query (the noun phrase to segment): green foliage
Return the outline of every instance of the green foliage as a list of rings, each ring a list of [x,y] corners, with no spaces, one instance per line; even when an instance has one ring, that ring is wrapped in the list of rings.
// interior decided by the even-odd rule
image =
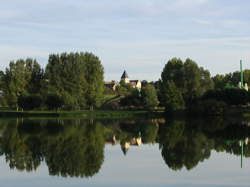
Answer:
[[[208,99],[206,100],[199,100],[199,101],[188,108],[188,112],[190,115],[201,116],[223,116],[225,112],[227,106],[225,102],[216,100],[214,99]]]
[[[162,86],[160,86],[160,94],[159,96],[161,104],[166,106],[167,101],[170,105],[174,105],[171,108],[176,109],[184,107],[180,105],[184,101],[184,106],[190,105],[199,97],[208,90],[213,89],[213,82],[211,78],[210,79],[210,74],[208,70],[204,70],[203,68],[198,66],[195,62],[190,59],[186,59],[183,63],[181,59],[174,58],[170,60],[165,66],[161,75],[161,82]],[[166,100],[170,99],[171,101],[171,97],[174,97],[171,102]],[[171,91],[168,90],[168,87],[173,90]],[[172,96],[168,96],[169,93]],[[175,96],[174,91],[177,95]]]
[[[60,96],[63,100],[66,108],[92,107],[96,107],[100,105],[103,97],[104,88],[103,81],[103,77],[104,71],[100,61],[96,56],[91,53],[74,53],[66,54],[68,53],[63,53],[59,55],[50,55],[48,64],[46,68],[46,78],[48,82],[48,93],[53,93]]]
[[[120,82],[120,85],[116,87],[116,89],[117,95],[122,96],[127,96],[131,94],[131,91],[132,93],[134,89],[130,84],[126,84],[123,80]]]
[[[120,102],[121,105],[124,106],[142,106],[142,104],[141,95],[139,90],[135,88],[133,88],[130,93],[131,94],[129,94],[121,99]]]
[[[85,87],[86,81],[84,78],[85,72],[83,58],[84,54],[80,53],[71,53],[69,54],[65,53],[58,55],[53,54],[49,56],[49,60],[46,69],[45,74],[47,83],[47,92],[58,95],[62,98],[67,108],[82,106],[85,106],[86,103],[84,93],[85,95]]]
[[[167,111],[171,112],[179,109],[183,109],[184,107],[184,102],[180,89],[178,89],[175,85],[173,81],[169,81],[163,84],[162,83],[161,92],[161,97],[162,101],[161,101],[163,106],[165,106]]]
[[[68,176],[73,177],[91,177],[99,171],[104,159],[104,145],[103,126],[97,122],[91,123],[89,121],[77,120],[47,120],[43,121],[31,120],[26,120],[13,125],[7,125],[3,133],[1,149],[6,155],[6,162],[9,163],[10,168],[15,168],[19,170],[31,171],[36,170],[43,160],[47,164],[50,175],[56,175],[66,177]],[[66,126],[62,126],[63,122],[67,124]]]
[[[214,84],[214,88],[217,89],[224,89],[226,85],[226,84],[225,80],[226,82],[225,77],[224,75],[220,75],[219,74],[215,75],[214,77],[212,77]]]
[[[125,143],[132,145],[137,145],[137,139],[144,144],[159,144],[159,148],[161,152],[162,158],[168,167],[173,170],[180,170],[184,168],[190,170],[196,167],[200,163],[209,158],[212,151],[222,152],[237,155],[241,154],[239,147],[239,140],[243,140],[250,136],[250,127],[244,124],[246,120],[226,121],[225,119],[216,117],[216,118],[195,119],[183,120],[152,119],[134,120],[104,120],[100,121],[94,120],[72,119],[64,119],[60,118],[54,119],[32,119],[25,119],[21,120],[13,119],[1,119],[0,124],[1,136],[0,153],[11,169],[16,169],[20,171],[36,171],[41,165],[48,167],[49,175],[67,177],[83,177],[87,178],[97,174],[100,170],[104,160],[104,151],[105,143],[111,143],[122,148]],[[250,146],[246,143],[244,146],[244,156],[249,157]]]
[[[31,110],[35,109],[40,108],[42,104],[42,100],[41,96],[37,95],[30,95],[28,96],[19,96],[18,99],[18,106],[23,109],[26,110]]]
[[[149,84],[147,84],[143,89],[142,87],[141,94],[142,99],[143,103],[143,106],[148,109],[151,109],[157,106],[159,103],[156,90],[154,86]]]
[[[159,131],[158,127],[157,122],[156,124],[153,120],[151,121],[146,121],[141,124],[141,131],[143,143],[153,143],[155,142],[158,135],[158,129]]]
[[[54,94],[55,95],[51,94],[49,95],[47,95],[46,98],[45,102],[46,106],[50,109],[58,109],[62,107],[64,103],[63,99],[59,96]]]
[[[43,79],[43,72],[40,66],[36,61],[37,60],[29,59],[24,60],[20,59],[15,62],[11,61],[8,68],[6,68],[5,72],[1,74],[1,86],[2,90],[4,93],[4,103],[8,105],[9,106],[16,106],[17,102],[19,96],[23,95],[32,94],[36,94],[40,93],[41,86]]]
[[[222,101],[229,105],[244,105],[248,103],[249,101],[249,93],[245,90],[243,89],[234,88],[230,89],[216,90],[211,90],[205,93],[202,98],[203,100],[212,99],[219,101]]]
[[[36,61],[32,59],[20,60],[10,62],[9,66],[5,72],[0,72],[0,88],[3,93],[3,98],[1,102],[2,105],[13,107],[18,104],[24,108],[34,108],[32,107],[27,107],[26,101],[31,98],[30,96],[39,94],[43,96],[44,101],[47,95],[55,95],[59,97],[62,102],[57,99],[54,103],[50,104],[47,101],[48,108],[56,108],[61,107],[63,102],[65,108],[70,109],[89,108],[98,107],[101,103],[103,99],[103,90],[104,92],[103,77],[104,71],[100,61],[96,56],[91,53],[63,53],[61,54],[53,54],[49,56],[49,58],[45,73],[44,71]],[[55,104],[56,101],[59,104]]]
[[[212,78],[214,82],[215,86],[215,89],[222,89],[226,88],[227,85],[231,85],[231,87],[237,87],[239,82],[240,82],[240,72],[238,71],[236,71],[232,73],[228,73],[224,75],[222,75],[218,74],[213,77]],[[248,83],[246,84],[250,85],[250,70],[248,69],[247,69],[243,71],[243,75],[244,83]]]
[[[104,69],[100,62],[99,58],[91,53],[85,53],[83,56],[85,68],[85,79],[87,83],[86,91],[85,96],[87,105],[92,108],[100,106],[103,99],[104,87]]]
[[[163,158],[168,167],[174,170],[180,170],[184,167],[189,170],[195,167],[198,163],[203,161],[205,159],[209,159],[210,155],[212,144],[206,136],[205,134],[197,130],[195,130],[191,127],[189,125],[186,121],[180,121],[174,120],[161,127],[159,137],[159,144]]]

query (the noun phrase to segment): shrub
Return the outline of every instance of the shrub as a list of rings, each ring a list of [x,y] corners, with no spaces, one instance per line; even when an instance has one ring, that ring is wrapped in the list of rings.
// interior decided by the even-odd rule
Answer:
[[[202,100],[206,100],[210,99],[220,101],[222,101],[229,105],[244,105],[248,103],[249,98],[248,93],[246,90],[234,88],[229,88],[231,89],[215,90],[211,90],[207,92],[203,95]]]
[[[41,96],[37,95],[32,95],[28,96],[22,96],[18,97],[18,105],[19,107],[24,109],[25,110],[32,110],[38,108],[40,108],[42,104],[42,100]]]
[[[63,99],[59,96],[55,94],[50,94],[52,95],[48,95],[46,98],[45,102],[46,106],[50,109],[57,109],[62,107],[64,103]]]
[[[222,101],[220,101],[213,99],[209,99],[207,100],[201,100],[197,102],[197,103],[193,105],[188,108],[188,113],[192,115],[210,116],[220,116],[224,114],[225,112],[226,107],[226,103]]]

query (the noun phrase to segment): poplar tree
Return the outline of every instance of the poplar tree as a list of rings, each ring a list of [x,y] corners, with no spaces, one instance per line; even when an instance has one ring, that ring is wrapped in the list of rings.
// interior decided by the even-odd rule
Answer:
[[[41,84],[43,80],[43,72],[40,66],[37,62],[36,60],[30,59],[29,58],[25,60],[21,59],[16,61],[11,61],[8,68],[7,67],[5,71],[1,76],[1,88],[4,93],[4,103],[8,105],[9,106],[15,106],[17,103],[18,97],[23,96],[21,95],[37,94],[40,92]]]
[[[87,103],[90,109],[100,106],[101,103],[103,99],[104,89],[104,69],[100,62],[99,58],[91,53],[85,53],[84,55],[83,53],[85,65],[85,79],[87,83],[87,85],[85,95]]]

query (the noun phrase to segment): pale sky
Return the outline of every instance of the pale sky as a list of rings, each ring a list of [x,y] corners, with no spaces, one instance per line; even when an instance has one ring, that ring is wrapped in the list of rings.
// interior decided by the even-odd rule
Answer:
[[[210,71],[213,75],[217,73],[225,73],[238,70],[240,58],[244,63],[244,67],[250,69],[250,0],[244,0],[120,0],[13,0],[9,1],[0,0],[0,69],[4,70],[11,60],[28,57],[36,58],[43,67],[47,64],[48,55],[52,53],[88,51],[92,52],[100,58],[105,69],[105,80],[118,80],[125,68],[132,79],[158,80],[165,63],[173,57],[190,58]]]

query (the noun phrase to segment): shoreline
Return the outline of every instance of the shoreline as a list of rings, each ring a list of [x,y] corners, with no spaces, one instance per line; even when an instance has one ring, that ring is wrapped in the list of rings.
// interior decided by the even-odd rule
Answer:
[[[109,118],[148,118],[163,117],[164,115],[164,111],[156,111],[136,110],[132,111],[122,110],[95,110],[91,111],[86,110],[82,111],[0,111],[0,117],[71,117],[92,118],[104,118],[102,119]]]

